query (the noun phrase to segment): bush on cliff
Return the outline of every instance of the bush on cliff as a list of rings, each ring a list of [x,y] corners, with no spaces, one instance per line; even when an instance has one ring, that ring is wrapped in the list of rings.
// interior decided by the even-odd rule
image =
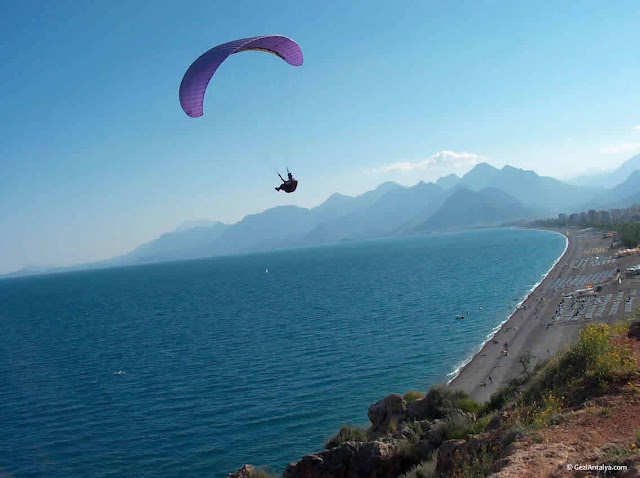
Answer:
[[[456,404],[461,400],[469,398],[467,394],[461,391],[452,390],[444,385],[439,385],[431,388],[423,399],[426,403],[425,412],[425,416],[421,419],[429,419],[431,420],[444,418],[452,410],[458,408]]]
[[[522,393],[522,400],[525,405],[544,405],[547,401],[545,395],[551,393],[557,397],[562,397],[570,403],[578,403],[594,393],[604,393],[612,383],[622,379],[634,370],[635,363],[628,349],[615,344],[612,336],[614,332],[619,332],[619,327],[612,327],[606,324],[590,324],[581,330],[578,341],[557,355],[541,370],[537,372],[525,386]]]
[[[468,397],[457,400],[456,404],[455,402],[455,407],[467,413],[472,413],[476,415],[482,415],[486,409],[484,405],[479,403]]]
[[[366,430],[365,428],[343,423],[339,432],[328,440],[325,445],[325,449],[331,449],[349,441],[356,442],[367,442]]]
[[[279,478],[280,475],[273,471],[265,468],[255,468],[250,472],[249,477],[252,478]]]
[[[403,395],[403,399],[408,403],[411,403],[424,397],[424,393],[413,390],[410,390]]]
[[[434,458],[431,458],[420,463],[416,465],[407,472],[400,476],[400,478],[436,478],[436,463]]]
[[[510,380],[507,386],[500,389],[491,395],[487,406],[489,410],[501,410],[511,403],[514,402],[521,387],[526,383],[526,379],[523,377],[519,377]]]
[[[486,477],[490,474],[490,470],[496,458],[495,453],[488,449],[488,445],[484,445],[478,451],[459,455],[453,460],[452,469],[447,476],[465,478],[482,478]]]
[[[424,449],[418,445],[418,443],[407,440],[399,440],[394,445],[393,456],[397,467],[402,470],[406,470],[413,466],[430,457],[432,454],[431,450]]]
[[[402,432],[408,441],[415,443],[421,439],[430,429],[430,425],[428,421],[417,421],[413,422],[410,422],[405,425]]]

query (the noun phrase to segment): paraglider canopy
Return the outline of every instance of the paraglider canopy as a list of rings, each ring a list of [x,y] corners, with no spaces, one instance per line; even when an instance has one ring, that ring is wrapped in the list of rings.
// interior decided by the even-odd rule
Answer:
[[[289,38],[281,35],[266,35],[240,39],[219,45],[207,51],[193,62],[186,72],[182,80],[179,91],[179,97],[182,108],[188,116],[196,118],[203,115],[203,104],[206,87],[220,65],[229,55],[243,51],[256,50],[272,53],[293,66],[300,66],[303,62],[302,51],[296,42]]]

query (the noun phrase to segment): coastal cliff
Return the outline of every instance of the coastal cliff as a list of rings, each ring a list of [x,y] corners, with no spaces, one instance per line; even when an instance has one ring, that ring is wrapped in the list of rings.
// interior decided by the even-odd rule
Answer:
[[[524,301],[514,307],[512,315],[485,343],[449,384],[432,387],[426,394],[412,391],[403,394],[391,394],[369,406],[369,427],[344,425],[336,435],[327,440],[324,451],[309,454],[286,467],[282,478],[370,478],[501,477],[594,476],[590,471],[606,470],[613,476],[639,476],[640,416],[640,309],[632,309],[640,286],[640,276],[621,273],[637,263],[637,256],[618,256],[610,235],[588,230],[561,230],[568,240],[565,252]],[[274,478],[276,474],[257,468],[247,475],[232,473],[228,478]]]
[[[491,396],[490,400],[482,404],[475,402],[462,391],[443,386],[435,386],[424,395],[412,391],[404,395],[392,394],[371,405],[368,414],[371,424],[367,429],[346,425],[328,441],[324,451],[309,454],[286,468],[283,478],[383,478],[475,477],[488,476],[503,478],[551,476],[590,476],[588,469],[609,470],[611,476],[630,477],[640,475],[640,308],[623,321],[610,325],[592,323],[583,328],[576,342],[549,360],[531,368],[529,362],[523,362],[521,374]],[[227,478],[264,478],[275,475],[265,470],[247,465]]]

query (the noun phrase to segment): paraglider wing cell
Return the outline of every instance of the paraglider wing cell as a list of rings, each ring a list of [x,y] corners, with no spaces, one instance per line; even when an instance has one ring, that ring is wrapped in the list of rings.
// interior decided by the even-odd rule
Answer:
[[[233,41],[219,45],[206,52],[193,62],[183,77],[179,91],[179,97],[182,108],[188,116],[195,117],[202,116],[205,91],[210,80],[220,65],[229,55],[244,51],[254,50],[271,52],[293,66],[300,66],[303,62],[302,51],[296,42],[287,37],[279,35],[267,35],[247,38]]]

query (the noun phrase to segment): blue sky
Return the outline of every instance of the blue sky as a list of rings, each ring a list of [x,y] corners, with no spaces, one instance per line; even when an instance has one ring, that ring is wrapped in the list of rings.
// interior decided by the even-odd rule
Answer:
[[[233,222],[250,213],[285,204],[314,207],[334,192],[358,194],[390,179],[408,185],[454,172],[463,173],[480,160],[499,166],[509,164],[559,178],[595,169],[612,169],[640,150],[640,3],[633,1],[582,1],[516,2],[507,1],[333,2],[223,2],[194,0],[185,2],[138,1],[84,2],[6,2],[0,22],[1,97],[0,125],[0,274],[28,265],[68,265],[119,255],[189,220],[204,218]],[[208,48],[233,39],[272,33],[288,35],[301,45],[306,62],[298,69],[260,51],[234,55],[219,69],[207,92],[204,116],[193,120],[183,113],[178,102],[178,85],[190,63]],[[300,189],[293,195],[275,194],[276,170],[288,164],[300,180]]]

